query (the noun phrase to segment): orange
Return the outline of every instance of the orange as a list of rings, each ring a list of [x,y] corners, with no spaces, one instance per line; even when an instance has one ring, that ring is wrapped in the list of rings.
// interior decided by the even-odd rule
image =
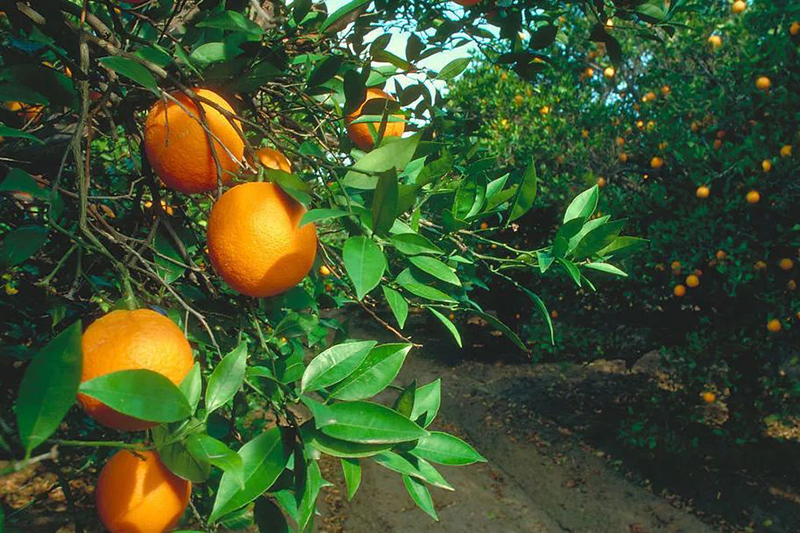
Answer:
[[[599,177],[597,181],[597,183],[598,187],[602,188],[605,187],[606,183],[606,182],[605,178],[601,177]]]
[[[660,156],[656,156],[651,159],[651,167],[654,169],[660,169],[663,165],[663,160]]]
[[[190,482],[177,477],[164,466],[155,452],[121,450],[112,457],[101,470],[96,489],[96,504],[98,513],[102,522],[111,533],[163,533],[173,528],[182,516],[189,502],[192,487]]]
[[[720,36],[718,35],[712,35],[708,37],[708,42],[713,48],[717,48],[722,45],[722,41]]]
[[[756,87],[760,90],[766,91],[767,90],[771,87],[771,81],[768,77],[764,76],[762,76],[756,79]]]
[[[489,226],[488,222],[484,221],[485,222],[481,222],[480,226],[479,226],[481,230],[485,230],[488,229]]]
[[[619,154],[619,158],[620,162],[625,163],[626,163],[628,159],[628,155],[625,153],[623,152]]]
[[[236,292],[255,297],[268,297],[281,293],[298,284],[310,271],[315,258],[317,238],[314,224],[307,224],[298,229],[299,222],[306,209],[276,185],[264,182],[252,182],[236,186],[226,192],[213,206],[207,225],[207,239],[210,258],[217,272]]]
[[[181,105],[171,100],[160,100],[151,109],[145,122],[144,144],[146,155],[155,172],[167,187],[183,193],[198,193],[214,190],[217,186],[217,168],[205,130],[201,125],[197,106],[182,92],[175,92],[171,94]],[[224,115],[207,104],[202,103],[206,124],[215,139],[214,147],[222,169],[222,181],[227,184],[238,169],[244,152],[244,145],[235,128]],[[207,89],[194,89],[196,94],[209,100],[232,113],[233,109],[222,97]]]
[[[278,151],[270,148],[265,147],[256,151],[255,154],[261,164],[270,169],[277,170],[281,170],[288,173],[292,173],[290,161],[285,156],[285,155]]]
[[[4,107],[8,110],[14,113],[19,117],[23,124],[34,123],[38,121],[42,113],[43,105],[28,104],[17,101],[5,102]]]
[[[785,145],[781,147],[780,153],[781,157],[791,157],[792,155],[792,145]]]
[[[713,148],[716,150],[717,150],[721,149],[722,145],[722,140],[720,139],[715,139],[713,144]]]
[[[546,106],[542,106],[539,111],[541,115],[546,115],[550,113],[550,107],[545,105]]]
[[[763,270],[767,268],[767,264],[763,261],[760,260],[755,263],[754,264],[754,270]]]
[[[780,268],[785,271],[790,271],[794,267],[794,263],[792,259],[788,258],[784,258],[780,260],[779,265]]]
[[[681,269],[682,266],[680,262],[676,260],[671,263],[671,268],[673,271],[677,271]]]
[[[752,190],[747,193],[746,197],[746,201],[751,204],[755,204],[759,202],[760,200],[760,195],[758,191]]]
[[[787,283],[787,288],[792,291],[796,290],[797,288],[797,284],[795,280],[794,279],[790,279]]]
[[[722,250],[718,250],[716,253],[716,258],[721,261],[722,260],[724,260],[727,256],[726,252],[725,252]]]
[[[800,34],[800,22],[793,22],[790,26],[789,33],[794,36]]]
[[[695,288],[699,286],[700,280],[699,282],[699,277],[695,274],[690,274],[690,275],[686,277],[685,282],[687,286],[691,288]]]
[[[584,72],[585,77],[591,77],[594,75],[594,71],[591,67],[587,67]]]
[[[516,106],[521,106],[524,100],[523,96],[519,94],[516,94],[514,98],[514,102]]]
[[[734,14],[739,14],[745,11],[746,7],[746,2],[742,0],[736,0],[733,4],[732,6],[732,10]]]
[[[765,173],[766,173],[770,172],[772,168],[772,164],[770,160],[763,160],[762,163],[762,168]]]
[[[677,297],[681,297],[685,296],[686,292],[686,287],[683,285],[679,284],[674,287],[674,295]]]
[[[671,91],[671,87],[669,85],[665,85],[661,87],[661,92],[663,96],[667,96]]]
[[[777,319],[773,319],[768,322],[767,327],[768,331],[775,333],[781,331],[782,327],[782,326],[781,322]]]
[[[382,99],[395,100],[390,95],[379,89],[368,89],[366,95],[364,102],[352,113],[345,117],[348,136],[354,144],[363,150],[369,150],[373,148],[374,144],[373,138],[370,129],[370,125],[375,129],[376,133],[380,130],[381,125],[381,121],[366,123],[351,124],[359,117],[364,106],[369,100],[378,99]],[[405,130],[405,117],[401,114],[396,115],[391,115],[391,118],[402,119],[396,122],[387,121],[384,134],[384,137],[398,137],[402,135]]]
[[[716,399],[716,395],[712,392],[708,391],[701,393],[701,397],[704,402],[709,404],[714,403]]]
[[[557,311],[556,310],[552,310],[550,314],[552,319],[554,319],[558,318],[559,315]]]
[[[604,76],[608,79],[613,79],[616,73],[615,69],[612,67],[607,67],[604,71]]]
[[[321,265],[319,269],[319,272],[321,276],[327,276],[331,274],[331,270],[325,265]]]
[[[589,132],[587,129],[583,129],[582,132],[582,138],[586,139],[587,138],[588,138],[590,133]]]
[[[617,145],[621,147],[625,145],[625,140],[624,138],[620,136],[621,137],[617,137],[616,141]]]
[[[84,332],[82,338],[83,365],[81,380],[83,382],[117,371],[136,369],[146,369],[160,373],[178,386],[191,369],[194,363],[191,346],[179,327],[168,318],[150,309],[133,310],[115,310],[94,321]],[[119,413],[95,399],[79,393],[78,399],[88,414],[103,425],[122,431],[136,431],[155,427],[156,423],[141,420]]]

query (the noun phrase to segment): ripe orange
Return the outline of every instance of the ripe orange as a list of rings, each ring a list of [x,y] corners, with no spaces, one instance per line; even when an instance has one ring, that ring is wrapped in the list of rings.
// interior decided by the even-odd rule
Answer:
[[[792,145],[785,145],[781,147],[780,153],[781,157],[791,157],[792,155]]]
[[[789,33],[793,36],[800,34],[800,22],[793,22],[790,26]]]
[[[713,148],[716,150],[717,150],[721,149],[722,145],[722,140],[720,139],[715,139],[713,144]]]
[[[668,85],[664,85],[663,87],[662,85],[661,91],[662,95],[666,97],[671,91],[671,87]]]
[[[621,147],[625,145],[625,140],[624,138],[620,136],[621,137],[617,137],[616,141],[617,145]]]
[[[782,327],[782,326],[781,322],[777,319],[773,319],[768,322],[767,327],[768,331],[775,333],[781,331]]]
[[[521,106],[524,100],[523,96],[519,94],[516,94],[514,98],[514,102],[516,106]]]
[[[765,173],[766,173],[770,172],[772,168],[772,164],[770,160],[766,159],[762,161],[762,168]]]
[[[690,288],[694,288],[698,287],[700,282],[699,277],[695,274],[690,274],[690,275],[686,277],[685,281],[686,285]]]
[[[604,76],[608,79],[613,79],[616,73],[615,69],[612,67],[607,67],[604,71]]]
[[[484,221],[485,222],[481,222],[480,226],[479,226],[481,230],[485,230],[488,229],[489,226],[488,222]]]
[[[261,164],[270,169],[277,170],[281,170],[288,173],[292,173],[291,164],[284,154],[276,150],[265,147],[256,151],[255,154]]]
[[[653,101],[656,99],[656,95],[654,92],[650,91],[648,92],[647,92],[645,96],[648,99],[645,101]]]
[[[680,262],[676,260],[677,261],[673,261],[670,266],[673,271],[677,271],[681,269],[682,266]]]
[[[644,121],[640,120],[639,120],[635,122],[637,129],[644,129]]]
[[[155,452],[121,450],[112,457],[101,470],[96,489],[96,504],[98,513],[102,522],[111,533],[163,533],[173,528],[182,516],[188,504],[192,490],[191,483],[176,476],[165,467]]]
[[[364,106],[369,100],[380,99],[395,100],[390,95],[379,89],[368,89],[366,95],[364,102],[353,112],[345,117],[348,136],[354,144],[363,150],[369,150],[373,148],[374,143],[370,129],[370,125],[375,129],[376,133],[380,130],[381,125],[381,121],[353,124],[351,123],[359,117]],[[402,135],[405,130],[405,117],[401,114],[396,115],[391,115],[391,118],[402,120],[394,122],[387,121],[384,134],[384,137],[398,137]]]
[[[178,385],[191,369],[194,363],[191,346],[179,327],[168,318],[150,309],[115,310],[94,321],[82,335],[83,363],[81,381],[87,381],[103,375],[122,370],[145,369],[160,373]],[[157,424],[126,416],[114,410],[95,399],[79,393],[78,399],[88,414],[103,425],[122,431],[136,431],[151,428]]]
[[[732,10],[734,14],[739,14],[745,11],[746,7],[746,2],[743,0],[737,0],[733,3],[732,8]]]
[[[319,269],[319,272],[321,276],[327,276],[331,274],[331,270],[325,265],[321,265]]]
[[[794,263],[792,259],[788,258],[784,258],[780,260],[779,265],[780,268],[785,271],[790,271],[794,267]]]
[[[626,163],[628,159],[628,155],[626,153],[622,152],[619,155],[619,159],[622,163]]]
[[[651,160],[651,167],[654,169],[660,169],[663,165],[663,160],[662,158],[658,156],[654,156]]]
[[[674,288],[673,292],[675,296],[680,298],[681,297],[685,296],[686,292],[686,287],[683,285],[679,284],[674,287]]]
[[[795,280],[794,279],[790,279],[787,283],[787,288],[792,291],[796,290],[797,286],[797,284]]]
[[[545,105],[546,106],[542,106],[539,111],[541,115],[546,115],[550,113],[550,107]]]
[[[171,100],[157,102],[151,109],[145,122],[144,144],[146,155],[155,172],[167,187],[187,194],[211,191],[217,187],[217,168],[205,130],[199,121],[199,111],[193,102],[180,91],[171,94],[181,105]],[[223,114],[204,102],[201,106],[207,126],[214,138],[214,148],[222,169],[222,181],[227,184],[238,169],[244,152],[244,143],[234,127]],[[230,113],[234,110],[222,97],[207,89],[194,89],[196,94],[213,102]]]
[[[714,403],[716,399],[716,395],[712,392],[708,391],[704,391],[706,392],[701,393],[701,397],[704,402],[708,404]]]
[[[594,71],[591,67],[587,67],[584,72],[584,76],[587,77],[591,77],[594,75]]]
[[[264,297],[276,295],[298,284],[308,273],[313,265],[316,251],[316,231],[313,223],[298,228],[299,221],[306,211],[304,207],[285,193],[279,186],[264,182],[251,182],[236,186],[226,192],[213,206],[207,225],[207,239],[210,258],[217,272],[235,291],[254,297]]]
[[[760,90],[766,91],[766,90],[770,89],[771,85],[771,81],[768,77],[764,76],[762,76],[756,79],[756,87]]]
[[[767,264],[763,261],[760,260],[755,263],[754,264],[754,270],[763,270],[767,268]]]
[[[589,132],[587,129],[583,129],[582,132],[582,138],[586,139],[587,138],[589,137]]]
[[[708,42],[713,48],[717,48],[722,45],[722,41],[720,36],[718,35],[712,35],[708,37]]]
[[[597,184],[599,188],[601,188],[605,187],[606,183],[606,182],[605,178],[601,177],[600,176],[597,180]]]
[[[36,123],[42,114],[43,106],[40,105],[28,104],[17,101],[10,101],[3,104],[6,109],[16,114],[22,122],[23,124]]]
[[[755,204],[759,202],[760,200],[760,195],[758,191],[752,190],[747,193],[746,197],[746,201],[750,204]]]
[[[727,256],[726,252],[725,252],[722,250],[718,250],[716,253],[716,258],[721,261],[722,260],[724,260]]]
[[[557,319],[559,315],[557,311],[556,310],[552,310],[550,314],[552,319]]]

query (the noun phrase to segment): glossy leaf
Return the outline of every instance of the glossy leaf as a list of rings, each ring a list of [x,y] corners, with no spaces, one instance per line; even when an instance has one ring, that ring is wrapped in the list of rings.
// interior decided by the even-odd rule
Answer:
[[[202,394],[202,383],[201,370],[199,362],[195,362],[192,368],[182,381],[179,387],[185,396],[193,414],[196,409]]]
[[[375,190],[372,203],[372,228],[374,233],[378,235],[383,235],[391,228],[398,213],[398,201],[399,193],[397,175],[396,170],[392,169],[380,174]]]
[[[247,343],[242,343],[223,358],[209,377],[205,401],[206,409],[209,414],[232,399],[243,383],[246,369],[247,351]]]
[[[133,369],[106,374],[82,383],[79,388],[80,393],[95,398],[118,412],[143,420],[162,423],[179,421],[190,416],[192,411],[184,393],[162,374],[144,369]]]
[[[19,389],[16,404],[16,415],[19,434],[27,455],[35,448],[44,442],[58,427],[64,417],[74,403],[80,382],[82,365],[81,334],[82,329],[80,320],[58,335],[41,349],[37,353],[27,367]]]
[[[416,505],[435,520],[439,520],[429,491],[422,482],[407,475],[403,475],[403,482],[409,494]]]
[[[465,465],[487,461],[473,447],[457,437],[441,432],[433,431],[427,436],[419,439],[416,446],[411,449],[410,453],[418,457],[440,464],[455,466]]]
[[[346,20],[348,16],[354,13],[360,8],[372,0],[352,0],[352,1],[339,8],[327,18],[321,26],[319,30],[320,33],[324,32],[343,20]]]
[[[356,493],[361,483],[361,466],[358,459],[340,458],[341,464],[346,487],[348,500],[352,500]]]
[[[291,530],[279,506],[269,499],[265,497],[261,497],[256,500],[253,511],[253,516],[258,529],[259,533],[290,533]]]
[[[442,322],[454,338],[458,346],[462,348],[462,340],[460,335],[456,327],[451,320],[441,313],[435,309],[429,306],[428,310],[438,319]]]
[[[411,344],[387,344],[373,348],[359,366],[346,378],[331,390],[331,398],[348,401],[364,399],[372,396],[380,392],[390,384],[397,376],[407,355],[411,348]]]
[[[408,268],[406,269],[397,276],[396,281],[400,286],[417,296],[434,301],[455,302],[456,300],[449,295],[416,279]]]
[[[539,310],[541,314],[544,318],[549,330],[551,344],[555,344],[554,330],[551,317],[549,312],[544,302],[538,295],[527,289],[523,288],[524,293],[529,296]]]
[[[48,237],[48,230],[41,226],[31,226],[23,226],[9,232],[4,235],[0,244],[0,267],[4,267],[9,268],[21,264],[38,251],[45,243]]]
[[[193,455],[188,449],[186,440],[172,441],[173,434],[164,425],[155,427],[152,431],[159,458],[170,471],[180,478],[196,483],[203,483],[210,477],[212,467],[210,463]]]
[[[512,204],[511,211],[508,220],[510,222],[519,218],[529,211],[533,205],[537,192],[537,177],[535,161],[531,161],[525,170],[519,188]]]
[[[299,223],[299,228],[309,223],[335,218],[339,218],[348,215],[348,212],[336,209],[313,209],[306,212],[302,217]]]
[[[301,392],[312,392],[335,384],[344,379],[358,367],[367,356],[367,355],[378,342],[370,340],[344,343],[329,348],[318,355],[310,362],[301,379]]]
[[[409,257],[409,260],[414,266],[436,278],[447,283],[457,286],[461,286],[460,280],[450,267],[441,261],[433,257],[421,255]]]
[[[331,406],[337,419],[337,423],[325,427],[320,430],[324,434],[337,439],[358,443],[371,444],[397,443],[411,441],[427,435],[426,431],[410,420],[393,410],[379,404],[359,401],[355,402],[337,403]]]
[[[206,434],[194,434],[189,437],[187,441],[187,450],[195,457],[200,460],[218,467],[225,472],[230,474],[233,480],[238,484],[240,488],[244,488],[244,477],[243,462],[241,456],[229,448],[222,442]]]
[[[588,219],[595,212],[599,198],[599,188],[595,185],[577,196],[571,203],[566,210],[563,222],[566,223],[576,218]]]
[[[350,442],[343,440],[330,437],[318,430],[314,429],[312,425],[308,423],[301,427],[300,432],[303,442],[311,446],[321,452],[335,457],[344,458],[361,458],[373,456],[389,449],[393,445],[390,443],[383,443],[375,444]]]
[[[389,142],[374,150],[357,161],[346,174],[343,180],[344,186],[360,189],[374,189],[378,181],[378,174],[392,169],[401,170],[412,160],[420,139],[420,134],[409,136]]]
[[[437,415],[441,402],[441,379],[437,379],[436,381],[420,387],[416,389],[413,407],[410,418],[423,427],[429,426],[433,421]]]
[[[142,64],[132,59],[116,56],[109,56],[98,60],[100,64],[124,77],[128,78],[154,93],[160,95],[156,80],[152,73]]]
[[[438,255],[444,253],[441,249],[425,237],[417,233],[403,233],[391,237],[391,243],[398,251],[406,255],[412,255],[429,254]]]
[[[357,236],[349,238],[343,247],[342,255],[346,270],[356,290],[356,297],[360,300],[379,284],[386,267],[386,259],[380,247],[372,240],[363,236]]]
[[[628,274],[613,265],[606,263],[589,263],[584,265],[587,268],[610,274],[617,276],[623,277],[627,277]]]
[[[402,330],[408,315],[408,304],[405,298],[398,292],[382,284],[382,290],[387,301],[400,328]]]
[[[445,81],[451,80],[463,72],[469,65],[471,61],[471,58],[458,58],[451,61],[441,69],[437,76],[437,79]]]

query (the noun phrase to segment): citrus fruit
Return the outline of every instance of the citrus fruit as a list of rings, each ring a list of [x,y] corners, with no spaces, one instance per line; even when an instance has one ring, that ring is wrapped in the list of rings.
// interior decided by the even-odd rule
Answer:
[[[321,265],[319,269],[319,272],[321,276],[327,276],[331,274],[331,270],[325,265]]]
[[[615,69],[612,67],[607,67],[604,71],[604,76],[608,79],[613,79],[616,73]]]
[[[792,155],[792,145],[785,145],[781,147],[780,153],[781,157],[791,157]]]
[[[690,275],[686,277],[685,281],[686,285],[687,286],[691,288],[695,288],[699,286],[700,280],[699,282],[699,277],[695,274],[690,274]]]
[[[98,513],[102,522],[111,533],[163,533],[173,528],[181,517],[188,504],[191,493],[191,483],[176,476],[165,467],[155,452],[121,450],[114,455],[101,470],[96,489],[96,504]]]
[[[782,326],[781,322],[777,319],[773,319],[768,322],[767,327],[768,331],[775,333],[781,331],[782,327]]]
[[[671,87],[669,85],[665,85],[661,87],[661,92],[663,96],[667,96],[671,91]]]
[[[374,143],[370,127],[371,125],[377,134],[380,131],[381,121],[358,123],[351,123],[359,117],[364,106],[369,101],[375,99],[380,99],[395,100],[390,95],[379,89],[367,89],[366,96],[364,102],[352,113],[346,116],[345,120],[347,125],[347,130],[348,136],[354,144],[363,150],[369,150],[373,148]],[[390,119],[399,119],[399,121],[387,121],[384,133],[384,137],[398,137],[402,135],[405,129],[405,117],[401,114],[391,115]],[[378,113],[369,113],[377,115]]]
[[[701,393],[701,397],[704,402],[708,404],[714,403],[716,399],[716,395],[712,392],[708,391]]]
[[[539,111],[541,115],[546,115],[550,113],[550,107],[545,105],[546,106],[542,106]]]
[[[703,199],[707,198],[710,194],[710,190],[708,186],[702,185],[697,188],[696,192],[696,196],[699,198]]]
[[[746,197],[746,201],[751,204],[755,204],[759,202],[760,200],[760,195],[758,191],[752,190],[747,193]]]
[[[171,96],[176,100],[159,101],[151,108],[145,123],[144,144],[147,157],[155,172],[167,187],[183,193],[198,193],[212,190],[217,187],[217,168],[206,132],[200,122],[199,112],[195,104],[183,92],[174,92]],[[244,144],[232,123],[221,113],[206,103],[200,103],[205,116],[205,122],[214,139],[215,152],[221,166],[223,183],[227,183],[238,169],[244,150]],[[233,109],[222,97],[207,89],[194,89],[197,95],[205,98],[231,113]]]
[[[718,250],[716,253],[716,258],[721,261],[722,260],[724,260],[727,256],[726,252],[722,250]]]
[[[772,168],[772,164],[770,160],[763,160],[762,163],[762,168],[765,173],[766,173],[770,172]]]
[[[261,164],[270,169],[277,170],[281,170],[288,173],[292,173],[291,164],[284,154],[276,150],[266,147],[256,150],[255,154]]]
[[[298,284],[308,273],[313,265],[316,252],[316,231],[313,222],[298,228],[300,219],[307,210],[276,185],[264,182],[252,182],[236,186],[224,193],[214,205],[207,224],[207,239],[210,258],[217,272],[236,292],[255,297],[264,297],[276,295]]]
[[[708,37],[708,42],[712,47],[716,48],[720,47],[722,45],[722,41],[720,36],[718,35],[712,35]]]
[[[682,266],[680,262],[676,260],[677,261],[673,261],[670,266],[673,271],[677,271],[681,269]]]
[[[745,11],[746,7],[747,7],[745,1],[741,0],[737,0],[733,3],[732,8],[732,10],[734,14],[739,14]]]
[[[594,71],[591,67],[587,67],[584,71],[584,76],[587,77],[591,77],[594,75]]]
[[[606,183],[606,182],[605,178],[601,177],[600,176],[597,180],[597,184],[599,188],[601,188],[605,187]]]
[[[146,369],[162,374],[175,384],[179,384],[191,369],[194,363],[191,346],[179,327],[168,318],[150,309],[133,310],[115,310],[94,321],[82,335],[83,364],[81,382],[114,372],[134,369]],[[140,420],[115,411],[98,400],[79,393],[77,398],[88,414],[103,425],[123,431],[137,431],[154,427],[156,423]]]
[[[780,260],[779,265],[780,268],[785,271],[790,271],[794,267],[794,263],[792,259],[788,258],[784,258]]]
[[[663,165],[663,160],[660,156],[656,156],[651,159],[651,167],[654,169],[660,169]]]
[[[676,297],[681,297],[685,296],[686,292],[686,287],[683,285],[679,284],[674,287],[674,288],[673,292]]]
[[[794,36],[800,34],[800,22],[793,22],[790,26],[789,33]]]
[[[43,106],[39,105],[29,104],[17,101],[5,102],[4,107],[8,110],[16,114],[22,122],[23,124],[33,123],[37,122],[41,115]]]
[[[628,155],[626,153],[622,152],[619,154],[619,158],[620,162],[625,163],[626,163],[628,159]]]
[[[520,106],[521,106],[524,100],[524,99],[522,95],[517,94],[516,96],[515,94],[514,101],[515,105]]]
[[[764,76],[762,76],[756,79],[756,87],[760,90],[764,90],[764,91],[768,90],[771,86],[771,81],[768,77]]]

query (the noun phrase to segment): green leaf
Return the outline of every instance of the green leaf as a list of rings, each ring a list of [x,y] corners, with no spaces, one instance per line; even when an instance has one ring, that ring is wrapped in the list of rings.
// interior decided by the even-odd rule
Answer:
[[[142,420],[162,423],[179,421],[191,416],[192,411],[182,391],[162,374],[147,369],[133,369],[106,374],[82,383],[79,388],[80,392],[98,400],[120,413]]]
[[[462,340],[460,335],[457,329],[453,323],[444,315],[435,309],[429,306],[428,310],[437,318],[442,322],[454,338],[457,344],[461,348],[462,346]]]
[[[583,192],[576,197],[567,208],[563,221],[565,223],[577,218],[587,219],[595,212],[599,198],[599,187],[596,185]]]
[[[49,199],[50,195],[50,191],[46,190],[39,186],[38,182],[28,173],[18,168],[11,168],[7,174],[5,179],[0,184],[0,192],[21,192],[29,194],[34,198],[45,199]]]
[[[442,69],[437,75],[437,79],[445,81],[451,80],[463,72],[469,65],[471,61],[471,58],[458,58],[451,61],[446,65]]]
[[[412,499],[418,507],[430,516],[437,521],[439,520],[429,491],[425,485],[420,481],[407,475],[402,476],[405,487]]]
[[[529,46],[531,49],[538,50],[548,47],[554,42],[558,31],[558,27],[554,25],[548,25],[538,28],[531,36]]]
[[[338,22],[373,0],[353,0],[338,9],[326,19],[320,27],[319,31],[321,34]]]
[[[302,377],[300,391],[302,393],[315,391],[335,384],[349,376],[364,360],[377,343],[376,341],[370,340],[345,343],[330,347],[315,357],[309,364]]]
[[[201,397],[202,391],[202,383],[201,370],[199,362],[195,362],[191,370],[184,378],[179,386],[179,388],[185,396],[193,414],[196,410],[197,406]]]
[[[396,411],[402,415],[407,417],[411,416],[413,409],[414,399],[416,392],[416,381],[412,381],[410,385],[404,388],[401,393],[396,399],[392,407]]]
[[[301,227],[309,223],[315,223],[322,220],[337,218],[349,215],[348,212],[335,209],[312,209],[304,214],[300,220],[299,227]]]
[[[234,475],[228,472],[224,473],[220,482],[209,521],[213,523],[226,514],[246,505],[268,490],[284,469],[290,456],[284,445],[280,428],[276,427],[262,433],[244,445],[238,452],[242,460],[245,477],[244,482],[244,489],[240,487]]]
[[[306,443],[321,452],[335,457],[344,458],[362,458],[372,456],[387,450],[393,445],[390,443],[372,444],[350,442],[330,437],[315,429],[312,424],[307,423],[300,427],[301,439]]]
[[[579,270],[577,266],[572,262],[562,258],[558,258],[558,262],[564,267],[568,274],[575,283],[579,288],[581,285],[581,275]]]
[[[456,286],[461,286],[460,280],[450,267],[441,261],[433,257],[421,255],[416,256],[412,256],[408,259],[414,266],[440,280]]]
[[[337,385],[331,392],[331,398],[348,401],[365,399],[379,393],[395,379],[407,355],[411,348],[411,344],[387,344],[373,348],[359,366],[346,378]]]
[[[232,399],[243,383],[246,371],[247,345],[243,342],[223,358],[209,377],[205,401],[206,409],[209,414]]]
[[[416,279],[408,268],[406,269],[397,276],[396,281],[400,286],[417,296],[433,301],[456,302],[454,298],[447,294]]]
[[[408,304],[404,297],[399,292],[384,285],[381,286],[385,297],[399,325],[400,329],[403,329],[406,320],[408,315]]]
[[[609,245],[615,240],[625,224],[625,219],[609,222],[589,231],[580,241],[573,252],[575,259],[579,260],[591,256]]]
[[[294,174],[280,170],[272,169],[266,169],[265,174],[270,181],[277,184],[288,194],[300,203],[305,205],[309,204],[311,199],[309,195],[310,189],[309,185]]]
[[[375,190],[372,203],[372,224],[373,232],[378,235],[383,235],[391,228],[398,213],[398,200],[399,194],[397,174],[393,168],[388,171],[380,174]]]
[[[165,425],[155,427],[152,431],[155,445],[160,459],[169,470],[177,476],[195,483],[203,483],[208,479],[211,473],[211,464],[204,460],[197,458],[187,450],[187,440],[172,442],[173,435]]]
[[[299,500],[298,511],[299,516],[298,525],[298,531],[307,531],[313,523],[313,519],[316,509],[316,501],[322,487],[328,484],[322,477],[318,462],[310,458],[305,469],[305,474],[302,479],[302,486],[296,489],[296,496],[300,496]],[[298,476],[297,471],[301,466],[296,464],[295,468],[296,480]]]
[[[385,144],[369,153],[360,159],[352,166],[343,179],[343,184],[348,187],[368,190],[376,187],[378,180],[378,174],[393,169],[400,171],[412,160],[420,139],[420,134],[416,134],[409,137],[399,138]]]
[[[361,467],[358,459],[350,458],[342,458],[340,459],[347,491],[348,500],[352,500],[356,493],[360,485],[361,479]]]
[[[172,240],[165,231],[157,231],[154,241],[155,251],[162,255],[155,255],[156,270],[160,277],[168,284],[173,282],[180,278],[186,269],[175,262],[183,263],[183,259]]]
[[[622,277],[626,277],[629,275],[617,267],[613,265],[606,263],[589,263],[584,265],[584,267]]]
[[[444,479],[434,467],[425,461],[411,455],[400,454],[390,451],[376,455],[373,459],[377,464],[401,474],[408,475],[422,480],[442,489],[453,491],[453,487]]]
[[[152,73],[142,64],[132,59],[116,56],[111,56],[98,59],[99,63],[108,69],[113,71],[124,77],[128,78],[154,93],[158,95],[160,94],[157,83]]]
[[[476,310],[472,310],[472,312],[487,321],[497,329],[504,333],[505,336],[518,347],[525,352],[529,352],[524,343],[517,334],[501,321],[492,315]]]
[[[231,477],[237,484],[240,488],[244,488],[244,477],[243,462],[241,456],[229,448],[222,442],[206,434],[192,434],[187,441],[187,450],[195,457],[200,460],[216,466],[221,469],[226,473],[230,473]]]
[[[315,427],[318,429],[336,422],[335,414],[331,411],[329,406],[317,401],[310,397],[302,394],[299,399],[304,404],[308,407],[312,414]]]
[[[256,500],[253,510],[253,514],[254,520],[258,528],[259,533],[289,533],[294,530],[289,528],[285,517],[279,506],[271,500],[265,497],[261,497]]]
[[[379,284],[386,267],[386,259],[380,247],[372,240],[363,236],[356,236],[347,240],[343,248],[342,255],[346,270],[356,290],[356,297],[360,300]]]
[[[204,27],[250,33],[255,35],[259,35],[263,34],[263,30],[254,22],[248,19],[240,13],[235,11],[226,10],[211,16],[205,20],[195,25],[198,27]]]
[[[478,462],[486,462],[486,459],[481,456],[471,445],[456,437],[443,432],[431,431],[428,436],[420,438],[415,447],[410,450],[410,453],[418,457],[440,464],[456,466],[472,464]]]
[[[0,247],[0,267],[4,267],[9,268],[21,264],[38,251],[45,243],[48,237],[48,230],[43,226],[22,226],[5,234]]]
[[[596,253],[602,257],[607,257],[611,256],[615,257],[619,257],[630,253],[648,242],[648,239],[627,236],[617,237],[611,244]]]
[[[406,442],[420,438],[428,433],[412,421],[389,408],[376,403],[358,401],[354,402],[338,403],[331,406],[337,419],[337,423],[324,427],[319,431],[333,438],[357,443],[372,444],[380,444]]]
[[[554,330],[552,320],[550,316],[549,312],[545,304],[541,298],[536,294],[529,290],[523,287],[522,289],[525,294],[529,296],[536,305],[545,319],[547,325],[549,329],[551,344],[555,345]]]
[[[415,394],[413,409],[409,418],[415,421],[423,427],[429,426],[433,421],[437,415],[441,402],[441,379],[438,379],[431,383],[417,388]]]
[[[309,77],[308,84],[309,87],[318,86],[328,81],[334,77],[343,63],[344,57],[336,55],[332,55],[327,57],[314,68]]]
[[[391,237],[391,244],[401,253],[408,255],[430,254],[437,255],[444,253],[439,247],[435,245],[427,238],[417,233],[403,233]]]
[[[517,219],[529,211],[533,205],[537,192],[537,178],[535,161],[531,161],[525,171],[517,193],[512,204],[511,211],[507,223]]]
[[[64,417],[74,403],[80,382],[82,365],[81,334],[81,322],[78,321],[58,335],[37,352],[27,367],[19,389],[15,408],[20,440],[28,456],[56,430]]]
[[[0,137],[9,138],[21,138],[27,140],[33,141],[39,144],[44,144],[45,142],[37,137],[23,130],[12,128],[0,123]]]

